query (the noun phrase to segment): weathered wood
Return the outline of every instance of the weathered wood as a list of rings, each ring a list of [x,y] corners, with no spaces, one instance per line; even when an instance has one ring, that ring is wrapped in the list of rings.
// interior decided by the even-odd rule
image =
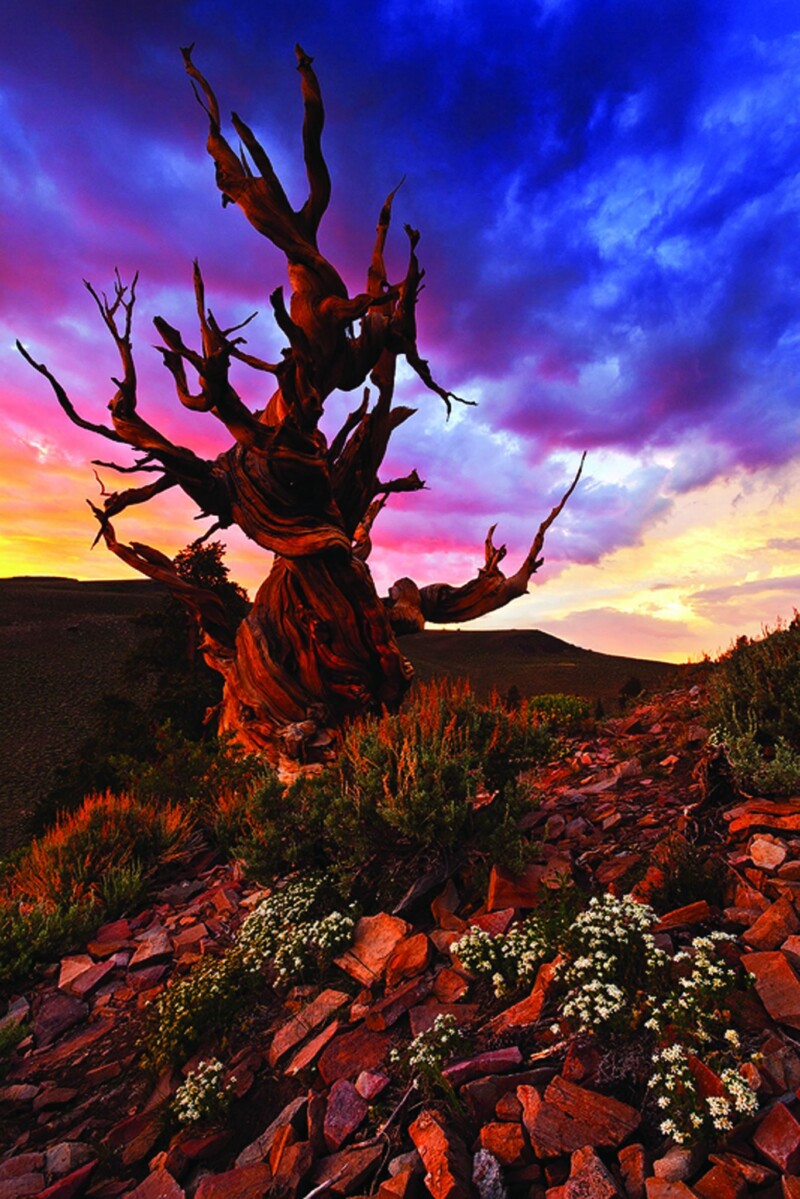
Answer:
[[[572,493],[581,472],[541,526],[519,571],[507,578],[498,567],[507,552],[487,535],[484,566],[463,587],[435,584],[420,588],[410,579],[398,580],[384,600],[379,599],[367,564],[373,526],[391,494],[425,487],[416,472],[384,482],[378,476],[393,431],[415,411],[393,403],[397,359],[403,355],[425,386],[450,406],[460,399],[437,382],[417,346],[416,308],[424,276],[416,253],[420,234],[406,225],[410,253],[404,279],[394,284],[388,280],[384,254],[397,187],[381,208],[364,292],[351,297],[338,271],[319,250],[316,235],[330,199],[331,183],[321,144],[325,112],[311,57],[296,47],[304,112],[302,142],[309,192],[301,208],[293,210],[266,151],[248,125],[234,114],[231,121],[242,146],[237,154],[224,136],[216,94],[184,49],[184,65],[209,123],[207,144],[224,204],[236,204],[254,228],[285,254],[291,291],[287,309],[280,287],[269,296],[274,316],[289,345],[275,364],[242,350],[241,325],[223,329],[207,307],[200,265],[194,263],[194,287],[201,345],[196,350],[161,316],[155,319],[163,360],[182,406],[198,414],[208,413],[227,427],[234,445],[212,462],[173,442],[139,416],[132,339],[137,278],[127,287],[117,274],[111,299],[86,284],[118,351],[123,373],[109,404],[111,427],[81,417],[56,377],[19,345],[26,360],[50,383],[63,410],[74,423],[139,452],[134,465],[103,464],[118,471],[155,471],[159,476],[148,485],[101,493],[102,505],[91,504],[107,547],[129,566],[167,585],[197,618],[205,659],[225,677],[219,725],[249,748],[306,761],[328,755],[341,725],[353,715],[398,706],[413,674],[395,641],[395,633],[420,630],[426,622],[466,621],[502,606],[524,593],[540,562],[545,533]],[[235,524],[275,559],[249,614],[235,631],[216,596],[185,582],[167,556],[143,544],[119,542],[110,519],[126,509],[176,485],[189,495],[217,529]],[[318,425],[330,393],[362,387],[368,379],[375,386],[374,402],[368,389],[329,446]],[[251,412],[229,379],[232,361],[274,376],[276,387],[262,409]]]

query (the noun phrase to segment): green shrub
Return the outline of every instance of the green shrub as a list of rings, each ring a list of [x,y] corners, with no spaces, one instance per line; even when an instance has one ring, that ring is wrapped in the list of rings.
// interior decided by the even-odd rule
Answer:
[[[392,866],[403,872],[402,884],[409,882],[404,864],[417,856],[470,848],[513,869],[523,865],[526,845],[516,826],[525,804],[516,782],[521,771],[546,758],[554,744],[553,734],[526,701],[511,712],[496,695],[486,704],[476,698],[466,682],[441,681],[417,687],[399,713],[370,717],[355,722],[345,731],[337,761],[318,776],[302,775],[284,795],[270,780],[253,799],[249,861],[256,858],[267,872],[319,864],[335,868],[348,877],[358,873],[363,883],[385,897],[398,883],[392,879]]]
[[[226,792],[246,792],[274,777],[274,773],[260,757],[245,753],[228,738],[197,741],[190,739],[170,720],[156,730],[153,755],[146,760],[121,755],[112,759],[124,790],[129,791],[139,802],[156,804],[175,803],[183,805],[204,824],[213,827],[215,811],[219,795]]]
[[[0,1079],[6,1076],[11,1059],[16,1048],[19,1044],[31,1031],[31,1024],[26,1020],[12,1021],[0,1027]]]
[[[39,964],[50,961],[79,946],[92,934],[103,920],[103,910],[93,898],[85,897],[77,902],[58,904],[42,901],[34,903],[17,900],[5,900],[0,906],[0,985],[5,987],[29,978]]]
[[[698,901],[705,900],[712,906],[722,906],[727,875],[727,869],[723,857],[707,848],[690,843],[681,834],[672,834],[657,845],[649,860],[663,872],[663,881],[648,891],[647,901],[656,911],[662,914]],[[646,867],[643,861],[642,870]]]
[[[8,885],[11,896],[63,906],[89,898],[99,902],[103,883],[109,873],[136,863],[136,869],[149,874],[160,868],[180,862],[196,851],[200,843],[194,822],[190,816],[175,805],[140,801],[130,794],[115,795],[107,794],[87,797],[79,810],[63,815],[47,833],[35,839],[10,876]]]
[[[719,659],[709,684],[708,716],[715,729],[716,740],[723,742],[738,783],[747,790],[778,795],[800,790],[800,613],[787,625],[781,624],[758,639],[742,637]]]

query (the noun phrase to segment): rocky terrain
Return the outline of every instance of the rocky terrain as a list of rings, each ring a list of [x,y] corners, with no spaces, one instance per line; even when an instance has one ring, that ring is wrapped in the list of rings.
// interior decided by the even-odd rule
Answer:
[[[493,868],[483,878],[463,862],[452,874],[410,880],[410,895],[395,909],[362,915],[352,943],[322,979],[289,988],[266,985],[244,1021],[231,1035],[205,1044],[183,1071],[214,1055],[222,1058],[236,1099],[221,1122],[178,1129],[167,1113],[183,1075],[170,1070],[153,1079],[141,1070],[143,1031],[152,1000],[198,960],[218,952],[265,894],[230,864],[200,853],[187,872],[153,895],[147,907],[103,927],[82,950],[52,964],[44,977],[10,998],[4,1024],[25,1021],[28,1028],[0,1085],[0,1199],[134,1196],[138,1199],[239,1199],[377,1195],[382,1199],[515,1199],[738,1199],[749,1194],[774,1199],[800,1196],[800,798],[776,803],[735,794],[701,723],[698,688],[666,693],[601,726],[591,740],[572,743],[563,759],[530,778],[531,806],[523,819],[531,837],[531,863],[521,877]],[[715,1142],[682,1145],[661,1134],[651,1111],[634,1101],[622,1064],[601,1041],[564,1036],[553,961],[542,963],[532,986],[501,999],[465,969],[451,948],[471,926],[499,933],[539,906],[548,890],[570,883],[585,892],[647,895],[664,883],[664,845],[700,844],[719,864],[722,890],[718,905],[701,898],[660,914],[653,934],[669,954],[710,928],[731,933],[729,958],[752,984],[735,995],[735,1017],[752,1053],[746,1071],[759,1107]],[[398,1079],[391,1055],[443,1015],[452,1015],[471,1043],[443,1072],[450,1089],[427,1093]],[[699,1061],[696,1072],[701,1095],[720,1095],[720,1079]]]

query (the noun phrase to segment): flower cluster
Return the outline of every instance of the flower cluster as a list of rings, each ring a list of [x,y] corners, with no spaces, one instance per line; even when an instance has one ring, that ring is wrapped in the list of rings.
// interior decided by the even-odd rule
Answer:
[[[315,913],[327,885],[324,876],[316,875],[292,883],[270,895],[245,920],[240,931],[236,948],[242,962],[250,970],[257,973],[270,964],[280,982],[286,982],[298,977],[311,966],[321,968],[351,942],[355,926],[355,913],[336,910],[315,919]]]
[[[538,967],[552,952],[535,919],[529,919],[512,927],[508,934],[492,935],[477,927],[471,928],[451,947],[451,951],[470,973],[490,976],[495,994],[499,997],[506,995],[516,987],[532,980]]]
[[[204,956],[184,978],[176,980],[159,995],[151,1011],[143,1061],[157,1070],[186,1058],[209,1033],[224,1033],[245,1009],[266,968],[271,968],[278,982],[285,983],[301,975],[309,966],[320,970],[352,940],[356,913],[335,911],[317,917],[331,890],[324,875],[297,880],[272,893],[253,910],[243,923],[234,944],[218,957]]]
[[[719,1076],[725,1094],[701,1096],[691,1066],[690,1056],[685,1046],[677,1043],[657,1052],[653,1059],[653,1072],[648,1086],[663,1117],[659,1125],[660,1131],[680,1145],[703,1137],[714,1139],[732,1130],[734,1126],[734,1116],[752,1115],[758,1108],[757,1095],[739,1071],[731,1067],[722,1070]]]
[[[569,929],[565,942],[568,958],[560,973],[561,981],[569,990],[561,1012],[579,1033],[604,1029],[621,1031],[636,1027],[649,1001],[650,990],[667,967],[669,956],[656,946],[650,930],[656,918],[652,909],[628,896],[620,898],[607,894],[591,899],[586,910],[577,917]]]
[[[248,1001],[251,981],[245,974],[234,952],[229,950],[220,957],[207,956],[200,959],[185,977],[174,980],[157,998],[149,1010],[144,1045],[143,1063],[156,1071],[186,1059],[205,1036],[216,1030],[222,1032],[229,1028]]]
[[[402,1073],[428,1091],[438,1086],[450,1091],[443,1078],[443,1068],[446,1061],[462,1046],[464,1038],[454,1016],[438,1014],[430,1028],[416,1035],[410,1043],[401,1049],[393,1049],[390,1054],[390,1062],[399,1067]]]
[[[694,938],[689,949],[680,952],[672,958],[673,966],[679,969],[677,980],[660,1004],[655,1004],[646,1023],[647,1028],[659,1034],[668,1028],[673,1037],[678,1030],[687,1038],[702,1045],[709,1044],[721,1035],[727,1040],[730,1048],[738,1048],[738,1034],[732,1029],[726,1029],[728,1013],[721,1007],[727,995],[736,987],[736,971],[719,959],[719,951],[724,943],[736,940],[730,934],[715,931],[709,935]]]
[[[224,1115],[231,1103],[235,1089],[235,1076],[231,1076],[227,1081],[224,1080],[225,1070],[223,1063],[213,1057],[201,1063],[187,1076],[186,1080],[177,1090],[172,1101],[172,1111],[180,1124],[187,1125],[202,1121],[218,1120]]]

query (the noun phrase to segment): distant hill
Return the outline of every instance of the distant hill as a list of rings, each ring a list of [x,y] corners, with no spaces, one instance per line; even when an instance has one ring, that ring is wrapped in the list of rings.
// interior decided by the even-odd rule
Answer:
[[[514,685],[522,695],[556,693],[578,694],[601,702],[608,715],[618,713],[621,690],[637,679],[643,690],[650,691],[663,687],[683,669],[669,663],[604,654],[578,647],[538,630],[513,629],[500,631],[446,631],[432,630],[399,639],[402,649],[414,665],[417,677],[424,680],[440,675],[469,677],[475,689],[483,695],[496,688],[503,695]]]
[[[56,768],[93,732],[93,705],[106,694],[124,694],[123,664],[141,635],[134,618],[160,604],[165,590],[147,580],[84,582],[62,577],[19,577],[0,580],[0,700],[5,719],[0,723],[0,752],[4,766],[0,780],[0,850],[22,840],[26,820],[53,785]],[[476,690],[485,694],[495,688],[504,694],[514,685],[522,695],[564,692],[600,699],[608,715],[619,711],[619,690],[636,678],[647,691],[664,685],[678,670],[670,664],[600,654],[573,646],[536,629],[500,631],[430,631],[400,639],[402,647],[422,681],[435,676],[469,676]]]

